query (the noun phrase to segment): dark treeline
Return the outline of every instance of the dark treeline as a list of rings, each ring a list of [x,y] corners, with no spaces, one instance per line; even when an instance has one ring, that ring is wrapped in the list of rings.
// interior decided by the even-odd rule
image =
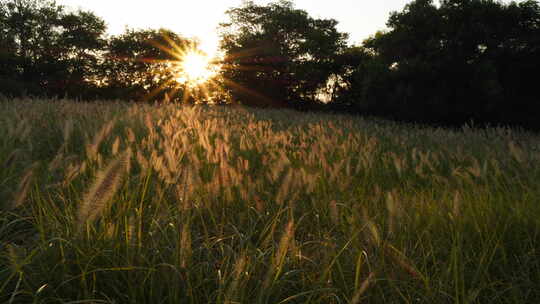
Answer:
[[[512,2],[507,4],[492,0],[412,0],[401,12],[392,12],[387,23],[388,30],[376,33],[360,45],[352,46],[347,44],[348,35],[337,30],[337,20],[312,18],[305,10],[296,9],[291,1],[282,0],[265,5],[258,5],[250,1],[228,11],[230,22],[221,25],[221,46],[225,54],[220,82],[230,98],[225,100],[255,106],[270,106],[339,111],[382,116],[406,121],[458,125],[472,120],[479,123],[519,125],[532,128],[540,128],[540,92],[537,88],[537,74],[540,69],[540,5],[535,1]],[[10,96],[64,96],[85,98],[144,100],[163,99],[167,91],[171,100],[183,100],[184,89],[173,81],[175,75],[167,65],[167,60],[178,60],[158,46],[176,45],[183,49],[195,43],[167,30],[129,30],[118,36],[106,36],[105,22],[90,12],[81,11],[73,12],[47,0],[0,0],[0,93]]]
[[[393,13],[387,24],[390,29],[387,33],[379,33],[364,42],[364,46],[357,51],[367,58],[348,75],[347,81],[352,89],[343,91],[344,104],[351,100],[363,100],[355,107],[408,120],[417,120],[431,122],[461,123],[470,119],[481,123],[504,124],[520,124],[532,127],[540,122],[540,92],[537,87],[537,74],[540,67],[540,7],[537,1],[527,1],[505,5],[499,2],[483,0],[444,0],[437,6],[432,1],[418,0],[408,5],[402,12]]]
[[[162,98],[167,89],[177,88],[172,80],[176,76],[167,66],[167,60],[175,60],[174,56],[164,50],[173,44],[181,48],[190,47],[195,43],[167,30],[127,30],[124,34],[110,37],[106,35],[105,21],[91,12],[83,11],[70,11],[52,1],[44,0],[0,0],[0,93],[9,96],[52,96],[88,99],[109,99],[148,100],[152,98]],[[179,89],[178,94],[183,94]]]

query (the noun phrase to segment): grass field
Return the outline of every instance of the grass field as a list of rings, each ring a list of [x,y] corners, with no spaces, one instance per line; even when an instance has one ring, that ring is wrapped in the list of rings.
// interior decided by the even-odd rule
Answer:
[[[120,103],[87,103],[58,100],[0,100],[0,303],[428,303],[540,303],[540,136],[506,128],[446,130],[338,115],[297,113],[291,111],[202,106],[198,107],[160,106]]]

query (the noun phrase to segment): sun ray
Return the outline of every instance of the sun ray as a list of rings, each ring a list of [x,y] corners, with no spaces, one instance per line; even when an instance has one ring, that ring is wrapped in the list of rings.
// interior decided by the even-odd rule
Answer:
[[[157,73],[163,72],[169,79],[156,88],[151,91],[145,96],[144,100],[150,100],[159,94],[163,91],[167,91],[167,95],[174,99],[181,99],[183,103],[192,102],[212,102],[214,97],[220,94],[223,90],[219,85],[220,72],[223,63],[222,59],[218,57],[211,57],[199,49],[196,42],[188,42],[180,44],[166,32],[162,32],[160,40],[154,40],[149,43],[164,53],[171,59],[144,58],[138,58],[128,59],[152,64],[155,63],[159,65]],[[155,76],[159,78],[162,76]]]
[[[160,92],[165,90],[167,87],[173,83],[174,83],[174,80],[170,79],[168,80],[158,87],[154,89],[145,96],[144,97],[143,101],[148,101],[152,99],[153,97],[157,96]]]
[[[164,39],[169,43],[173,50],[180,50],[182,49],[174,40],[170,38],[168,34],[164,33],[163,34]]]
[[[168,95],[170,96],[174,96],[180,89],[180,87],[179,86],[175,86],[170,92]],[[167,101],[170,102],[170,99]]]
[[[206,100],[209,100],[210,98],[209,89],[207,84],[205,83],[204,82],[201,86],[202,92]]]
[[[189,85],[201,85],[217,75],[218,65],[210,58],[203,53],[195,50],[189,50],[180,56],[178,64],[176,65],[178,77],[176,78],[179,83],[183,83]]]
[[[224,62],[226,62],[233,61],[237,59],[247,57],[245,58],[250,57],[257,54],[261,52],[261,50],[264,50],[265,48],[261,46],[257,47],[256,47],[236,52],[231,54],[226,54],[228,55],[224,58]]]
[[[173,57],[178,57],[178,53],[175,52],[175,49],[162,45],[162,44],[155,41],[151,41],[151,44],[161,50],[167,53]]]
[[[259,98],[269,104],[271,104],[275,102],[275,101],[265,95],[241,85],[229,79],[224,79],[225,84],[241,92],[254,97]]]
[[[185,104],[187,103],[191,94],[190,90],[187,86],[184,91],[184,93],[182,99],[182,103]]]
[[[230,64],[222,64],[222,68],[223,70],[232,69],[246,71],[257,71],[270,70],[268,69],[270,68],[259,65],[238,65],[238,66]]]

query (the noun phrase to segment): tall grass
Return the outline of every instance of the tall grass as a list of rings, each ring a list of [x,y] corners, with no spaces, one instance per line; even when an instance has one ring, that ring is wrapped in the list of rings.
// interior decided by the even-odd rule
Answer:
[[[59,100],[16,100],[0,100],[0,279],[0,302],[15,303],[540,303],[540,137],[523,131],[504,128],[447,130],[338,115],[304,114],[288,111],[219,107],[156,106],[121,103],[88,103]]]

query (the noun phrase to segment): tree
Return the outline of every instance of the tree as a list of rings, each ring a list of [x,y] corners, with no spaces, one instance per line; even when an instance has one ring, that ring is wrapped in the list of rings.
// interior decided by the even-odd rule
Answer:
[[[15,88],[15,82],[12,80],[13,76],[18,74],[16,67],[17,65],[17,44],[13,35],[11,34],[10,29],[7,25],[9,17],[9,11],[6,3],[0,1],[0,82],[6,88],[0,89],[0,93],[8,93]]]
[[[363,46],[352,46],[339,56],[338,63],[341,68],[339,75],[339,81],[332,104],[332,108],[367,114],[385,114],[389,103],[387,95],[388,84],[392,82],[392,71],[388,68],[388,64],[383,61],[378,55],[371,50]]]
[[[70,13],[63,14],[57,23],[64,29],[59,33],[57,50],[61,57],[57,57],[63,62],[65,76],[63,84],[59,89],[72,96],[85,87],[95,92],[99,81],[100,64],[102,63],[102,56],[107,42],[104,36],[106,29],[105,22],[91,12],[79,11]],[[59,79],[57,83],[62,83]]]
[[[195,43],[166,30],[155,30],[127,31],[123,34],[105,39],[106,23],[91,12],[81,11],[67,11],[53,1],[45,0],[0,0],[0,80],[2,84],[0,93],[11,95],[67,96],[71,97],[117,99],[140,99],[164,98],[166,92],[176,91],[180,89],[175,80],[176,74],[170,62],[178,60],[170,49],[179,48],[175,51],[190,47],[196,48]],[[171,100],[180,95],[170,94]]]
[[[224,73],[225,83],[235,99],[248,104],[265,106],[272,105],[276,106],[293,105],[303,101],[317,101],[321,93],[323,93],[330,78],[340,68],[336,66],[336,55],[343,51],[346,46],[347,35],[336,31],[337,20],[329,19],[313,19],[304,10],[295,9],[291,1],[274,2],[265,6],[257,5],[251,1],[247,1],[240,7],[227,10],[231,23],[222,24],[222,49],[226,52]]]
[[[0,75],[5,85],[1,90],[11,95],[27,93],[35,95],[46,95],[81,94],[81,88],[90,86],[99,51],[104,46],[102,37],[106,30],[104,21],[89,12],[65,13],[64,8],[52,1],[44,0],[11,0],[0,2],[0,39],[2,43],[0,65],[6,68]]]
[[[116,98],[138,100],[163,99],[166,93],[173,99],[182,99],[183,90],[175,80],[177,76],[175,72],[171,67],[171,62],[180,60],[175,54],[181,53],[190,48],[196,48],[196,43],[167,30],[127,30],[124,34],[116,36],[110,38],[104,57],[106,58],[103,64],[101,78],[103,82],[102,86],[107,96]]]
[[[506,4],[490,0],[443,0],[436,6],[432,0],[416,0],[407,5],[403,11],[392,13],[387,24],[389,31],[370,37],[363,44],[375,54],[385,69],[374,71],[378,75],[386,74],[386,92],[378,105],[370,103],[371,110],[382,108],[400,118],[432,122],[459,123],[472,119],[481,122],[535,124],[533,116],[540,114],[538,103],[540,95],[534,84],[534,74],[540,67],[540,5],[534,1]],[[352,89],[360,92],[355,95],[366,96],[373,87],[365,83]],[[358,70],[368,74],[362,78],[371,79],[371,72],[363,66],[358,66]]]

